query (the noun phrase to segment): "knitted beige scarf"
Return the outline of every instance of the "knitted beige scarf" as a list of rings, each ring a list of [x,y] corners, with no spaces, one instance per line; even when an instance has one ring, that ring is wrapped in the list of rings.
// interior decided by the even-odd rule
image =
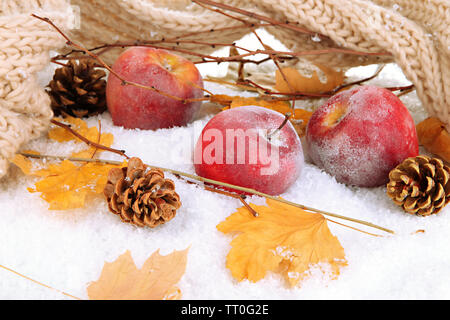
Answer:
[[[450,127],[450,4],[447,0],[228,0],[215,0],[281,21],[297,22],[304,27],[327,37],[318,42],[315,37],[287,29],[268,27],[267,31],[271,33],[292,51],[298,51],[339,47],[368,52],[390,52],[393,56],[385,57],[369,56],[365,57],[336,53],[309,57],[316,62],[331,66],[348,67],[390,61],[397,62],[409,80],[414,83],[419,97],[430,116],[437,116]],[[37,87],[33,74],[48,63],[47,51],[62,44],[57,34],[46,25],[29,17],[29,12],[35,10],[46,11],[40,14],[50,17],[59,25],[63,24],[61,14],[68,5],[65,0],[27,1],[1,0],[0,35],[2,49],[0,59],[1,105],[0,122],[0,175],[6,171],[6,160],[14,154],[20,146],[46,128],[51,115],[43,89]],[[73,31],[72,36],[87,47],[120,41],[150,40],[182,35],[189,32],[204,31],[239,25],[239,21],[233,20],[194,4],[188,0],[71,0],[72,5],[78,6],[81,13],[81,28]],[[201,40],[230,43],[243,37],[248,30],[240,28],[202,35]],[[184,45],[188,48],[207,53],[213,50],[209,47]],[[109,62],[113,61],[118,52],[110,52],[105,56]]]
[[[36,74],[47,66],[50,62],[49,51],[64,46],[64,41],[57,32],[49,29],[48,25],[34,18],[30,17],[31,13],[47,16],[63,27],[67,27],[71,20],[71,14],[70,7],[67,1],[55,0],[28,0],[24,1],[8,0],[0,0],[0,177],[6,174],[9,160],[17,151],[21,145],[37,137],[48,128],[49,122],[53,115],[49,105],[49,98],[42,87],[38,85]]]

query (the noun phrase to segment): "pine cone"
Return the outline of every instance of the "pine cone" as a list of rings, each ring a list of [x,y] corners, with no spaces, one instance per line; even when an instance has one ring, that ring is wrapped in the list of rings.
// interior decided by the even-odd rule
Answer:
[[[104,192],[111,212],[120,216],[122,221],[132,223],[139,226],[147,226],[153,228],[170,220],[175,217],[177,208],[178,210],[181,206],[179,195],[175,191],[175,186],[173,180],[165,179],[163,172],[157,169],[151,169],[142,163],[139,158],[133,158],[129,160],[128,167],[111,169],[108,175],[108,181],[104,189]]]
[[[390,181],[387,185],[387,193],[397,205],[402,206],[405,211],[409,213],[424,216],[438,213],[450,200],[450,168],[444,164],[440,159],[419,155],[419,156],[407,159],[390,172],[389,176]]]
[[[56,70],[53,79],[48,86],[51,89],[46,91],[50,95],[51,101],[51,106],[55,115],[71,116],[80,118],[100,114],[106,110],[106,82],[103,78],[107,75],[104,71],[95,67],[95,62],[85,59],[80,61],[74,60],[70,60],[67,66],[60,68]]]

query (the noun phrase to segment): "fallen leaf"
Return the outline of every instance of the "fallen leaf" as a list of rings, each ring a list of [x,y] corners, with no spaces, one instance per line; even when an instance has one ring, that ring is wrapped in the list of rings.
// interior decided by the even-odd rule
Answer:
[[[57,118],[54,119],[64,123],[70,125],[71,129],[75,130],[81,135],[86,137],[96,131],[92,127],[90,133],[86,122],[79,118],[75,118],[69,116],[63,119]],[[77,138],[67,130],[63,128],[59,127],[54,127],[49,130],[48,135],[49,138],[58,142],[66,142],[74,140],[77,140]]]
[[[189,248],[183,251],[175,251],[169,255],[163,256],[159,254],[159,250],[153,253],[146,261],[141,269],[137,268],[128,250],[112,263],[105,263],[100,278],[96,281],[91,283],[87,289],[90,300],[163,300],[180,299],[181,295],[180,291],[175,285],[178,283],[185,272]]]
[[[289,112],[291,109],[291,104],[287,101],[282,101],[270,99],[266,99],[259,97],[248,97],[234,96],[229,107],[233,108],[252,105],[259,106],[267,108],[281,112]]]
[[[296,69],[289,67],[281,69],[282,73],[278,70],[276,70],[275,79],[276,83],[274,88],[280,92],[287,93],[301,92],[308,93],[322,93],[332,91],[344,83],[344,73],[321,65],[316,65],[324,74],[326,78],[325,82],[321,81],[317,71],[313,71],[312,76],[308,77],[303,75]]]
[[[107,175],[110,169],[118,166],[109,164],[97,163],[76,164],[68,160],[66,160],[58,164],[52,164],[47,168],[36,171],[31,174],[42,177],[43,179],[35,183],[35,187],[27,189],[30,192],[41,192],[41,198],[50,204],[49,210],[64,210],[84,207],[88,195],[93,194],[101,194],[107,181]]]
[[[114,136],[110,133],[100,133],[98,127],[88,127],[86,122],[81,119],[72,117],[67,117],[63,119],[55,119],[61,122],[68,123],[72,129],[85,138],[89,140],[97,143],[107,147],[110,147],[114,141]],[[58,142],[64,142],[73,141],[82,142],[67,130],[60,127],[56,127],[49,130],[48,134],[49,138]],[[95,147],[89,146],[87,149],[80,152],[73,153],[71,156],[73,157],[86,158],[91,158],[97,153],[102,152]]]
[[[281,272],[291,286],[297,285],[305,276],[310,267],[324,262],[331,266],[332,274],[337,277],[341,267],[347,265],[344,250],[337,238],[333,236],[328,228],[326,220],[323,215],[306,211],[271,199],[267,199],[267,205],[260,206],[252,204],[249,205],[258,213],[258,217],[254,217],[245,207],[238,208],[237,211],[217,226],[218,230],[226,234],[233,233],[239,233],[231,242],[231,249],[227,257],[226,265],[231,271],[233,277],[239,281],[246,279],[255,283],[265,277],[268,271]]]
[[[445,161],[450,162],[450,136],[445,127],[444,123],[437,118],[429,117],[420,123],[416,126],[418,137],[420,144],[426,148],[430,152],[440,157]]]
[[[290,111],[290,103],[286,101],[274,100],[273,98],[269,97],[260,96],[256,97],[229,96],[230,95],[213,95],[210,100],[211,102],[220,104],[224,106],[223,110],[227,110],[227,109],[236,107],[253,105],[258,106],[264,107],[272,109],[278,108],[280,109]]]
[[[107,175],[110,169],[117,167],[117,165],[95,162],[81,162],[77,163],[67,160],[54,164],[47,164],[42,161],[34,160],[32,161],[19,153],[10,161],[15,164],[27,175],[37,176],[42,178],[40,181],[36,182],[34,188],[28,188],[28,192],[41,192],[41,198],[50,204],[49,210],[63,210],[80,208],[85,206],[86,200],[89,195],[98,194],[102,193],[107,181]],[[75,130],[84,137],[108,147],[113,143],[114,137],[111,133],[102,134],[96,127],[89,128],[84,120],[76,118],[68,117],[63,120],[70,124],[72,129]],[[49,138],[62,143],[79,139],[63,128],[58,127],[49,130]],[[93,147],[88,146],[88,148],[80,152],[73,153],[70,157],[87,158],[93,158],[95,154],[101,151]],[[27,151],[27,153],[39,153],[34,151]],[[127,162],[123,162],[121,166],[125,166]]]
[[[36,171],[35,167],[31,161],[30,160],[30,159],[20,154],[16,154],[10,161],[20,168],[24,174],[28,175],[32,175],[33,171]],[[34,151],[23,151],[25,152],[35,154],[40,154]]]

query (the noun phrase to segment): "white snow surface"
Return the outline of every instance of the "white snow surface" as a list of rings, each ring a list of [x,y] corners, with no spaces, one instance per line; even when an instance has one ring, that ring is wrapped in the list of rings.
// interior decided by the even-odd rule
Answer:
[[[83,299],[88,299],[86,288],[89,282],[97,280],[105,262],[110,262],[129,249],[138,267],[157,249],[164,255],[190,247],[186,272],[179,284],[184,299],[450,299],[450,206],[435,216],[423,218],[406,214],[387,197],[385,187],[370,189],[350,187],[337,183],[334,178],[308,162],[301,176],[289,190],[281,196],[285,199],[320,209],[367,221],[395,230],[394,236],[369,228],[363,230],[382,234],[386,237],[373,237],[329,222],[332,233],[337,236],[345,250],[348,266],[344,267],[336,280],[331,280],[327,274],[322,274],[317,267],[311,269],[311,276],[298,287],[290,289],[280,275],[271,273],[257,283],[247,281],[237,282],[225,265],[232,237],[219,232],[215,227],[242,205],[238,200],[206,191],[200,187],[186,183],[169,174],[166,176],[174,180],[183,204],[176,217],[168,223],[155,229],[141,228],[122,223],[118,217],[110,213],[102,196],[93,199],[84,209],[65,211],[48,211],[48,204],[35,193],[29,193],[26,188],[34,186],[35,179],[23,175],[18,168],[12,166],[8,176],[0,182],[0,264],[48,285]],[[153,131],[127,130],[113,125],[109,113],[88,119],[88,125],[93,126],[101,120],[103,132],[112,132],[116,138],[112,147],[126,150],[128,155],[140,157],[145,163],[194,173],[191,157],[193,148],[202,128],[212,116],[206,116],[185,127]],[[0,268],[0,299],[71,299],[63,295]],[[24,149],[34,149],[43,153],[67,155],[81,148],[81,144],[73,143],[62,145],[43,137],[28,144]],[[397,65],[389,65],[372,84],[401,85],[408,83]],[[414,92],[401,97],[417,122],[425,118],[426,114]],[[351,69],[347,75],[357,78],[366,77],[376,70],[375,66]],[[231,89],[206,82],[207,88],[217,93],[233,94]],[[100,157],[106,159],[121,159],[105,152]],[[247,201],[260,204],[264,202],[262,198],[254,197]],[[422,228],[426,233],[412,234]]]

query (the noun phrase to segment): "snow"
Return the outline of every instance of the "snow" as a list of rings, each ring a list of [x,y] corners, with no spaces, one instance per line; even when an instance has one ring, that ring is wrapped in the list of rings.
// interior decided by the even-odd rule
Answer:
[[[98,279],[104,263],[112,261],[129,249],[139,268],[157,248],[164,254],[190,247],[186,272],[179,284],[184,299],[450,299],[450,293],[450,207],[445,208],[439,215],[423,218],[406,214],[388,198],[384,187],[370,189],[350,187],[337,183],[334,178],[308,162],[301,176],[283,196],[287,200],[354,218],[365,220],[394,230],[397,235],[390,235],[367,228],[362,229],[381,234],[385,237],[374,237],[331,223],[329,227],[344,247],[348,264],[336,280],[332,280],[317,267],[311,269],[310,276],[300,287],[291,289],[279,275],[271,274],[257,283],[235,281],[225,264],[232,237],[219,232],[215,226],[242,205],[238,200],[210,192],[167,174],[175,183],[183,204],[176,217],[168,223],[155,229],[141,228],[122,223],[119,218],[109,212],[105,201],[100,197],[94,198],[85,209],[56,212],[47,210],[48,204],[27,190],[36,180],[25,176],[14,166],[0,183],[1,222],[0,227],[0,264],[48,285],[83,299],[87,299],[86,287],[89,282]],[[112,132],[115,137],[113,147],[126,150],[129,155],[140,157],[146,163],[193,173],[192,152],[201,130],[212,115],[202,117],[186,127],[151,131],[129,130],[113,126],[110,116],[106,114],[87,120],[92,127],[101,119],[103,132]],[[0,299],[66,299],[70,298],[0,268]],[[24,149],[34,149],[44,153],[66,155],[82,147],[74,143],[63,145],[49,141],[43,137],[28,144]],[[372,84],[405,85],[407,81],[397,66],[389,64]],[[427,116],[414,92],[402,97],[417,123]],[[364,77],[373,72],[376,66],[350,69],[349,77]],[[207,88],[218,93],[230,93],[230,89],[206,82]],[[120,159],[115,155],[103,153],[101,157],[105,159]],[[260,204],[265,201],[254,196],[250,201]],[[425,233],[413,233],[422,228]]]

